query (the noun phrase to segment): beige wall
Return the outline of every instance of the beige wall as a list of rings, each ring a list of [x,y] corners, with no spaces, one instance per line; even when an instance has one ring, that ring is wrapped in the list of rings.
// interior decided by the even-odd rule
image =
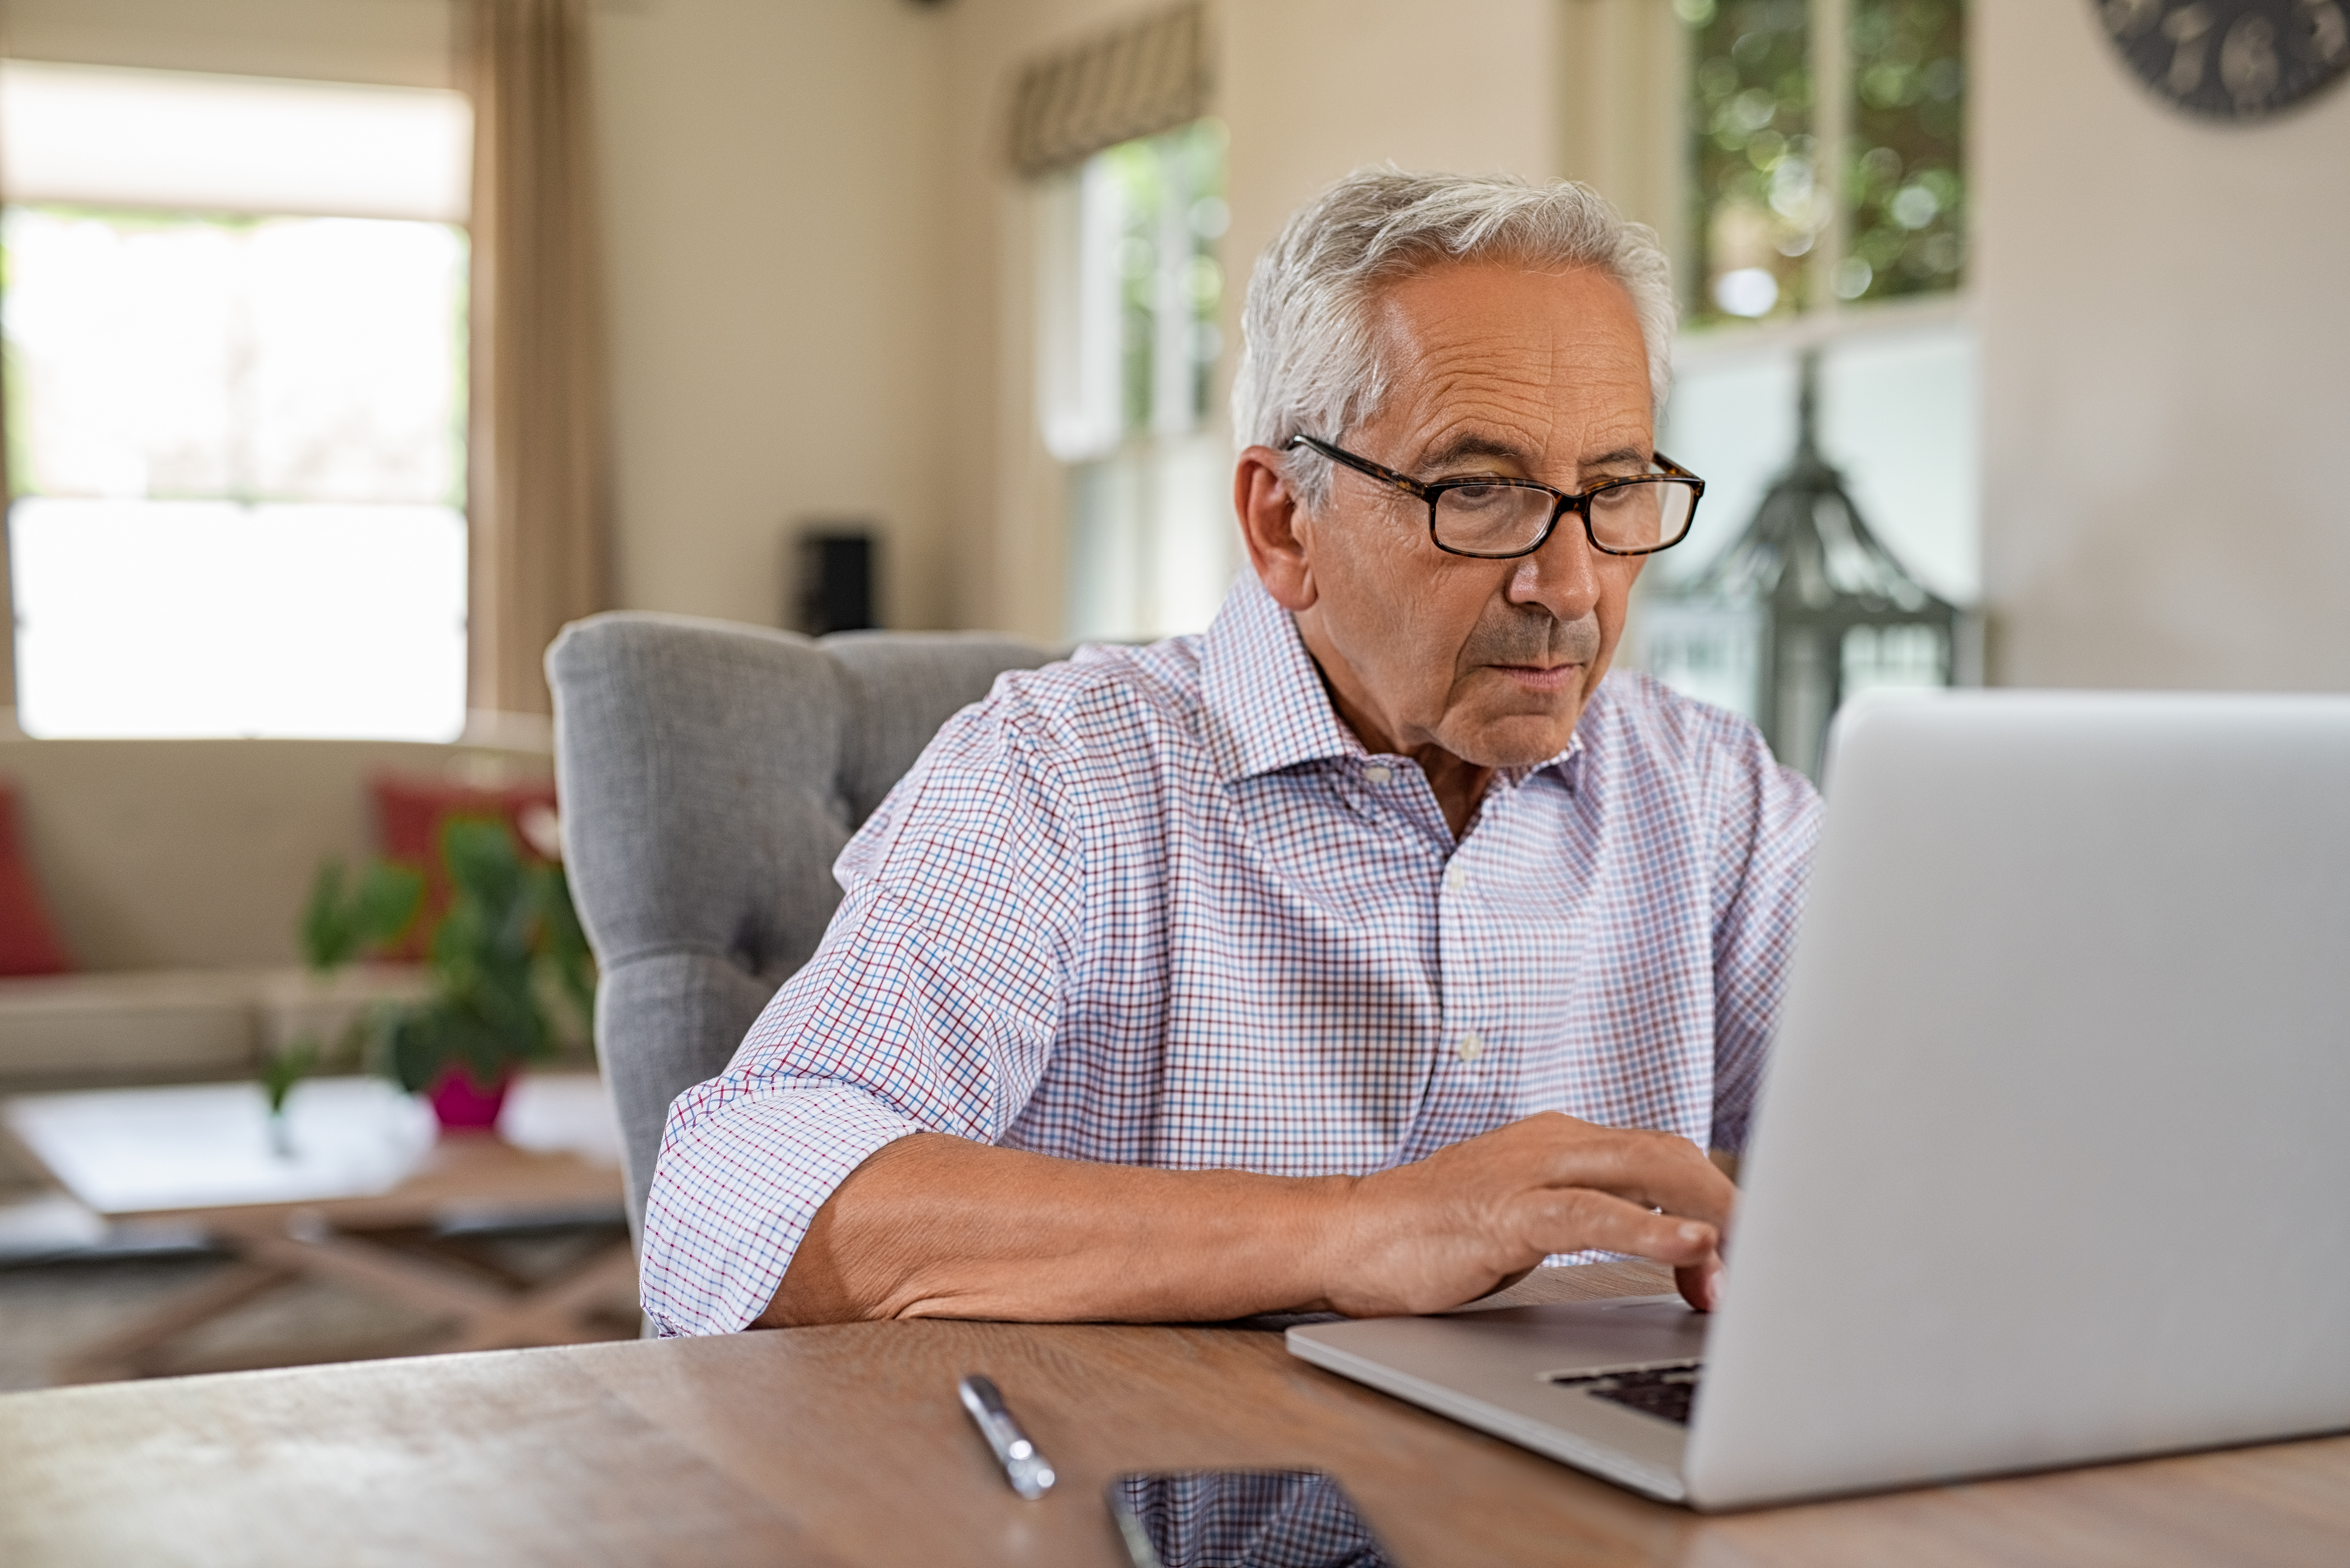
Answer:
[[[1983,338],[1985,575],[1996,679],[2017,684],[2200,688],[2350,687],[2350,89],[2266,124],[2241,127],[2192,120],[2164,108],[2124,73],[2085,5],[2035,0],[1976,0],[1972,113],[1978,213],[1975,284]]]
[[[1228,339],[1238,351],[1238,306],[1252,263],[1295,210],[1329,182],[1364,165],[1389,161],[1409,169],[1554,178],[1560,156],[1555,37],[1559,0],[1457,0],[1434,12],[1426,0],[1258,0],[1225,5],[1218,37],[1223,71],[1219,109],[1231,130],[1230,182],[1232,223],[1222,247],[1232,286],[1227,296]],[[1440,40],[1475,56],[1470,90],[1446,90],[1429,79],[1428,67],[1448,51],[1431,47]]]
[[[1555,93],[1561,149],[1558,173],[1593,186],[1628,217],[1657,229],[1669,256],[1683,255],[1687,227],[1687,181],[1684,107],[1690,47],[1685,27],[1667,0],[1557,0]]]
[[[1229,128],[1232,226],[1221,247],[1227,275],[1226,340],[1237,349],[1237,308],[1250,264],[1292,210],[1323,184],[1359,165],[1390,159],[1406,166],[1551,174],[1558,160],[1559,129],[1554,110],[1556,0],[1456,0],[1437,13],[1423,0],[1226,0],[1210,10],[1217,77],[1214,110]],[[1154,6],[1149,0],[960,0],[949,8],[946,149],[949,227],[958,250],[946,296],[951,354],[948,420],[955,468],[948,507],[958,624],[1001,627],[1047,639],[1063,634],[1065,538],[1060,470],[1041,449],[1033,411],[1030,204],[1025,188],[1003,169],[1003,115],[1014,73],[1032,55]],[[1473,41],[1479,57],[1475,92],[1435,92],[1423,77],[1432,22],[1440,15],[1443,39]]]
[[[942,219],[940,109],[944,41],[941,13],[897,0],[632,0],[599,8],[595,39],[614,339],[619,591],[623,605],[775,624],[784,611],[786,534],[806,518],[871,517],[883,526],[882,614],[892,626],[947,625],[951,571],[942,555],[946,459],[940,439],[945,388],[939,372],[945,276],[962,252]]]

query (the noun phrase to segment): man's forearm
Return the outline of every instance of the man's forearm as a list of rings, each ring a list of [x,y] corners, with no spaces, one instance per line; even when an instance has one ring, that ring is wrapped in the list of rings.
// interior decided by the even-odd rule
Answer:
[[[1285,1178],[1235,1171],[1178,1171],[1066,1161],[934,1134],[918,1134],[888,1145],[858,1168],[817,1211],[761,1325],[781,1326],[920,1315],[1038,1321],[1208,1321],[1320,1305],[1319,1256],[1353,1177]]]
[[[761,1324],[775,1326],[906,1316],[951,1316],[1035,1321],[1212,1321],[1277,1310],[1328,1307],[1354,1315],[1437,1311],[1481,1296],[1553,1254],[1595,1249],[1635,1253],[1673,1265],[1692,1304],[1709,1307],[1735,1189],[1690,1141],[1666,1133],[1607,1128],[1544,1112],[1368,1176],[1295,1179],[1232,1171],[1176,1171],[1063,1160],[925,1133],[890,1143],[858,1167],[818,1210]]]

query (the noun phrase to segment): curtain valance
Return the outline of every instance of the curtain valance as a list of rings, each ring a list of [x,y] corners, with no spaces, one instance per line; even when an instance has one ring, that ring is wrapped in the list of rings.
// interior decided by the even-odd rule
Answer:
[[[1192,2],[1158,11],[1034,62],[1022,71],[1014,102],[1010,142],[1011,163],[1017,171],[1032,177],[1076,164],[1106,147],[1186,124],[1207,112],[1211,85],[1202,5]]]

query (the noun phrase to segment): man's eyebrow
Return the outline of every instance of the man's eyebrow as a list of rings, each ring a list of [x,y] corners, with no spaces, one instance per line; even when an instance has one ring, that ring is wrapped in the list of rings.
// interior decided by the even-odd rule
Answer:
[[[1644,464],[1649,461],[1649,453],[1638,448],[1627,446],[1618,448],[1609,452],[1583,459],[1579,466],[1586,470],[1629,464]]]
[[[1461,434],[1424,455],[1417,467],[1424,471],[1448,469],[1465,460],[1482,457],[1510,462],[1531,472],[1533,467],[1524,450],[1508,441],[1476,434]],[[1648,463],[1650,455],[1641,448],[1624,446],[1602,454],[1583,458],[1577,466],[1587,471]]]
[[[1481,457],[1497,459],[1525,466],[1528,460],[1524,450],[1506,441],[1471,433],[1459,434],[1423,455],[1417,466],[1423,469],[1442,469],[1451,467],[1467,459]]]

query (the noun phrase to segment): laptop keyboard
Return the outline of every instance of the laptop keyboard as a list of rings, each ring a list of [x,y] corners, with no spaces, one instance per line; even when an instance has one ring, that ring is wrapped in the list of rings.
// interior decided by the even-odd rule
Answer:
[[[1595,1397],[1607,1399],[1679,1425],[1688,1426],[1700,1380],[1701,1363],[1693,1361],[1634,1370],[1594,1375],[1554,1375],[1547,1380],[1560,1386],[1579,1387]]]

